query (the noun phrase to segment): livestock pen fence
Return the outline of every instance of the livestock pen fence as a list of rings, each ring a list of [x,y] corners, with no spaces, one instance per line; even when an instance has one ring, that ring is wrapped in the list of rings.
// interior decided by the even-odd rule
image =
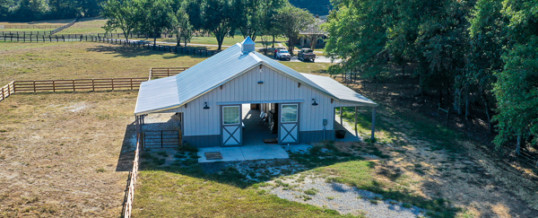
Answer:
[[[168,68],[150,68],[149,77],[116,78],[75,79],[43,80],[20,80],[12,81],[6,85],[0,87],[0,102],[12,95],[16,93],[21,93],[60,92],[98,91],[130,90],[137,90],[142,82],[157,78],[172,76],[180,73],[189,68],[187,67],[172,67]]]
[[[148,80],[149,78],[149,80],[158,78],[167,77],[171,76],[176,75],[188,69],[187,67],[176,67],[172,68],[151,68],[149,74]]]
[[[35,80],[13,81],[13,93],[26,93],[49,92],[70,92],[85,91],[128,90],[138,89],[140,83],[148,80],[144,76],[139,78],[114,78],[92,79],[55,80]]]
[[[10,83],[6,85],[1,88],[0,89],[0,102],[2,101],[11,95],[15,93],[14,84],[14,82],[10,82]]]
[[[136,180],[137,180],[139,165],[139,160],[141,148],[141,138],[139,133],[138,133],[137,134],[137,142],[135,151],[134,156],[132,169],[130,171],[128,177],[126,188],[123,205],[122,217],[129,218],[131,217],[132,211],[132,207],[134,200]],[[140,126],[139,123],[139,119],[137,118],[135,122],[137,123],[137,128],[141,127]],[[140,129],[137,129],[137,133],[139,130]]]
[[[180,54],[208,57],[214,55],[220,51],[210,50],[204,47],[181,47],[169,45],[164,45],[160,44],[154,45],[147,41],[139,40],[128,40],[111,37],[122,35],[123,34],[100,34],[94,35],[74,34],[54,35],[50,35],[26,33],[14,33],[0,32],[0,41],[9,42],[22,42],[27,43],[50,42],[97,42],[121,45],[125,46],[143,48],[151,50],[169,52]]]

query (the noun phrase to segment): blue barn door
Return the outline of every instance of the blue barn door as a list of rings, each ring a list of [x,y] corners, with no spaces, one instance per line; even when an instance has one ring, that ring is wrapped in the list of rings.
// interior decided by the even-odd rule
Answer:
[[[241,105],[234,105],[230,106],[222,106],[222,146],[237,146],[242,144],[242,132]]]
[[[279,139],[279,144],[294,144],[299,142],[299,104],[281,104],[280,106]]]

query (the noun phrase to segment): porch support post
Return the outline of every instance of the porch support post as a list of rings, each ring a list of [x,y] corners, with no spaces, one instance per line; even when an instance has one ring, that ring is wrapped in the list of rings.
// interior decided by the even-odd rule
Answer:
[[[342,111],[343,107],[340,107],[340,123],[343,127],[344,126],[343,123],[343,109]]]
[[[354,121],[355,135],[358,139],[358,136],[357,125],[358,119],[357,114],[358,110],[356,105],[355,107]]]
[[[372,107],[372,126],[371,139],[373,143],[375,140],[375,128],[376,112],[376,107]]]

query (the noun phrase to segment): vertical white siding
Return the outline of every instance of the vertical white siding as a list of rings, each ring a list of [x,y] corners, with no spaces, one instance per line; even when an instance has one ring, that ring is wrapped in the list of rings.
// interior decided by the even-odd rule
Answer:
[[[262,101],[273,102],[302,100],[300,108],[300,131],[316,131],[323,130],[323,119],[327,119],[327,123],[326,130],[333,130],[333,113],[334,107],[338,107],[336,99],[332,104],[330,97],[322,93],[303,84],[299,87],[297,82],[269,68],[264,66],[260,69],[256,68],[230,81],[221,88],[217,88],[182,107],[172,111],[184,113],[184,136],[207,135],[219,135],[221,131],[220,126],[221,119],[220,104],[230,102],[258,102]],[[207,102],[210,110],[203,110],[204,102]],[[316,99],[318,106],[312,106],[312,98]],[[263,81],[263,84],[258,84],[258,81]]]

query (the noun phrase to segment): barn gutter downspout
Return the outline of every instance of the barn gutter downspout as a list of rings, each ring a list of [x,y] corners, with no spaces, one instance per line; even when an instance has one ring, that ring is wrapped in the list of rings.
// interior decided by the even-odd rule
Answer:
[[[372,107],[372,124],[371,139],[372,142],[375,142],[375,128],[376,112],[376,107]]]

